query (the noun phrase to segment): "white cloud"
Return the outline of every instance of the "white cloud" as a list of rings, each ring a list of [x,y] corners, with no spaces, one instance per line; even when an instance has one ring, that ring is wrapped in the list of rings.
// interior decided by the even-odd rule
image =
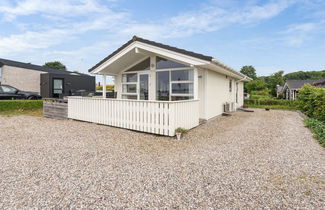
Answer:
[[[195,11],[192,11],[177,15],[171,18],[151,23],[134,23],[122,31],[122,33],[133,34],[131,33],[143,34],[150,38],[171,38],[189,36],[193,34],[210,32],[218,30],[222,28],[236,24],[248,24],[257,23],[263,20],[272,18],[278,15],[287,8],[297,1],[281,0],[278,1],[273,1],[260,6],[252,5],[251,2],[247,5],[239,8],[238,7],[224,8],[218,4],[219,5],[213,5],[205,6]]]
[[[324,32],[325,26],[325,22],[311,22],[307,23],[302,23],[289,26],[285,31],[281,32],[283,36],[283,40],[289,45],[295,47],[299,47],[305,43],[307,41],[313,38],[314,35],[317,34]]]
[[[18,1],[18,3],[9,5],[8,4],[0,6],[0,12],[8,19],[13,19],[18,16],[22,16],[36,14],[51,14],[56,15],[71,16],[84,15],[93,12],[102,12],[106,11],[95,1],[91,0],[55,0],[55,2],[51,0],[26,0],[22,1]]]
[[[55,3],[50,0],[24,0],[17,3],[10,1],[0,3],[0,16],[4,17],[6,21],[10,21],[15,24],[19,21],[18,25],[22,26],[22,32],[2,37],[0,35],[0,56],[22,55],[29,56],[34,55],[36,61],[40,56],[45,56],[50,59],[59,57],[63,60],[67,60],[74,69],[81,67],[76,60],[89,57],[89,53],[97,55],[108,52],[135,34],[150,39],[159,40],[163,39],[190,36],[194,34],[215,31],[220,29],[238,24],[251,24],[275,17],[296,1],[279,0],[273,1],[257,6],[250,1],[246,4],[246,0],[241,7],[234,7],[232,3],[224,7],[220,4],[216,4],[206,5],[194,11],[185,12],[166,19],[152,20],[146,22],[133,20],[131,15],[123,11],[112,10],[109,6],[102,4],[97,0],[56,0]],[[102,40],[94,43],[89,46],[83,42],[81,37],[86,33],[94,31],[103,35]],[[36,15],[42,20],[36,23],[26,22],[21,17]],[[72,40],[79,40],[82,42],[77,46],[73,46],[68,43]],[[63,50],[58,50],[60,45],[65,45],[70,47]],[[75,62],[69,62],[68,59],[72,57]],[[117,0],[109,0],[109,2],[113,2]]]

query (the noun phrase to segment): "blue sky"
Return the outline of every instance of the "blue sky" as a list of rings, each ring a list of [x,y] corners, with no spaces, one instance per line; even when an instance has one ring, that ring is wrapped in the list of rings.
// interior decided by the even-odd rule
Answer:
[[[279,70],[283,70],[287,73],[300,70],[325,70],[325,0],[319,0],[152,0],[58,0],[54,1],[46,0],[0,0],[0,57],[25,62],[30,62],[41,65],[47,61],[59,60],[65,64],[69,70],[76,70],[84,72],[131,38],[134,35],[204,54],[211,56],[238,70],[244,65],[253,65],[256,69],[258,75],[268,75]]]

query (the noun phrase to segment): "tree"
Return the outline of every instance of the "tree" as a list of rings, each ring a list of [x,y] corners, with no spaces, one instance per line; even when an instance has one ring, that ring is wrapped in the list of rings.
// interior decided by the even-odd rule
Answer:
[[[52,61],[54,62],[47,62],[42,66],[56,69],[64,70],[67,70],[66,66],[61,63],[62,62],[56,61]]]
[[[277,85],[283,86],[284,84],[284,79],[283,77],[284,71],[279,71],[269,76],[264,78],[267,87],[270,91],[271,95],[276,96],[277,90]]]
[[[240,71],[241,73],[253,79],[254,80],[257,78],[256,73],[256,71],[254,67],[250,65],[251,66],[243,66]]]
[[[258,80],[254,80],[247,83],[246,84],[245,86],[248,93],[251,93],[253,91],[258,91],[265,90],[266,88],[266,84],[263,80],[257,79]]]
[[[285,75],[284,74],[284,79],[287,80],[300,80],[317,79],[325,79],[325,70],[321,70],[323,71],[305,71],[307,72],[301,71],[289,73]]]

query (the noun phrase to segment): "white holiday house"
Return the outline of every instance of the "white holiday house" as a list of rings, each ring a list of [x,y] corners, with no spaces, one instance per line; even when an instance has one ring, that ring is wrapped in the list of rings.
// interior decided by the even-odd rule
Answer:
[[[102,75],[104,87],[106,84],[106,76],[114,76],[115,88],[117,99],[108,99],[104,88],[103,97],[99,98],[93,97],[68,97],[68,114],[69,118],[114,126],[151,133],[173,136],[177,127],[188,129],[198,126],[200,119],[207,120],[222,114],[227,111],[234,111],[243,105],[243,83],[251,79],[211,57],[162,44],[135,36],[88,71],[93,74]]]

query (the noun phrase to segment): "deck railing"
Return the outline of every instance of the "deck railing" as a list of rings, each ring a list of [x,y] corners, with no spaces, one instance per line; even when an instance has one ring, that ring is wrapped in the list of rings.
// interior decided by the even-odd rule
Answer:
[[[186,129],[190,129],[199,125],[199,113],[198,100],[170,101],[154,101],[136,100],[114,99],[108,99],[92,97],[68,97],[68,118],[113,126],[162,135],[174,136],[176,128],[181,127]]]

